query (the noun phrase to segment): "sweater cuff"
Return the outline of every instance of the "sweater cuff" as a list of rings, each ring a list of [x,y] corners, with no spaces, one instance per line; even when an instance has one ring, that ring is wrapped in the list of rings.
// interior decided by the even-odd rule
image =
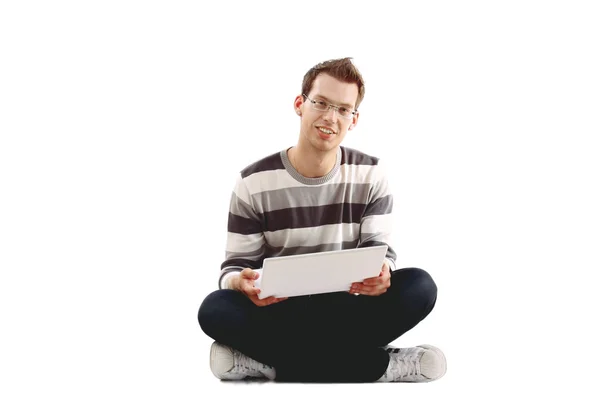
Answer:
[[[395,261],[389,258],[385,258],[385,260],[384,260],[390,269],[390,271],[394,271],[396,270],[396,266]]]
[[[219,281],[219,289],[232,289],[231,284],[231,278],[236,277],[234,276],[240,275],[241,271],[232,271],[227,273],[222,276],[221,277]]]

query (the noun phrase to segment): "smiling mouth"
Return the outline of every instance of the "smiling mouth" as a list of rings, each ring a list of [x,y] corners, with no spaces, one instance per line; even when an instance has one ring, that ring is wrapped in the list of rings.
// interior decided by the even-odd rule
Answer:
[[[317,127],[318,130],[323,133],[328,135],[332,135],[336,133],[330,129],[322,127]]]

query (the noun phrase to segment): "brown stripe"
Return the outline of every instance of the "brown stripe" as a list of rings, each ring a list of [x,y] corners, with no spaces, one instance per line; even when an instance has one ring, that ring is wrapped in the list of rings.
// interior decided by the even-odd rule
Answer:
[[[369,155],[357,150],[350,148],[340,146],[342,150],[342,157],[341,164],[364,165],[378,165],[379,161],[379,158]]]
[[[392,195],[387,195],[369,204],[365,212],[364,216],[378,215],[382,215],[391,213],[393,208],[393,199]]]
[[[257,269],[262,267],[262,260],[254,261],[246,259],[240,258],[238,259],[234,258],[230,258],[232,259],[228,259],[222,263],[221,268],[222,270],[226,267],[236,266],[244,268],[248,268]]]
[[[230,211],[228,221],[228,231],[234,233],[246,235],[254,234],[263,232],[260,222],[233,214]]]
[[[346,203],[339,203],[320,206],[289,208],[267,212],[261,216],[264,226],[264,231],[271,232],[284,229],[304,228],[343,223],[360,223],[366,208],[366,204]]]
[[[266,171],[276,170],[285,168],[281,159],[280,152],[277,152],[262,159],[250,165],[241,171],[242,179],[255,173]]]
[[[303,228],[342,223],[360,223],[363,217],[374,215],[382,215],[391,213],[393,200],[391,195],[379,199],[369,205],[358,203],[338,203],[319,206],[286,208],[257,214],[258,220],[247,218],[229,213],[228,230],[233,233],[246,234],[252,234],[264,232],[271,232],[286,229]]]

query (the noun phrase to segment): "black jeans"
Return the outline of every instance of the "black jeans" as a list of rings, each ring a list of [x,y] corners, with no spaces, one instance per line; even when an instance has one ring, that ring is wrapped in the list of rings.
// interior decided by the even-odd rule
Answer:
[[[389,355],[382,348],[414,327],[430,313],[437,299],[437,287],[430,275],[423,270],[416,268],[404,268],[392,272],[390,289],[380,296],[357,296],[344,292],[307,296],[291,297],[284,301],[265,307],[257,307],[243,293],[225,289],[214,291],[205,298],[199,309],[198,318],[202,330],[216,341],[234,348],[256,360],[275,367],[277,381],[300,382],[374,382],[383,375],[389,362]]]

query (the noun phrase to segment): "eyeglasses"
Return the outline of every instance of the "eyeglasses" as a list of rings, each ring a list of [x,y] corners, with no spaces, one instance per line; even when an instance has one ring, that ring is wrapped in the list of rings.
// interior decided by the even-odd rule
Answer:
[[[351,109],[347,107],[333,105],[321,100],[316,100],[310,99],[307,95],[303,94],[304,97],[312,103],[313,110],[322,111],[329,111],[332,107],[342,118],[347,119],[351,119],[357,111]]]

